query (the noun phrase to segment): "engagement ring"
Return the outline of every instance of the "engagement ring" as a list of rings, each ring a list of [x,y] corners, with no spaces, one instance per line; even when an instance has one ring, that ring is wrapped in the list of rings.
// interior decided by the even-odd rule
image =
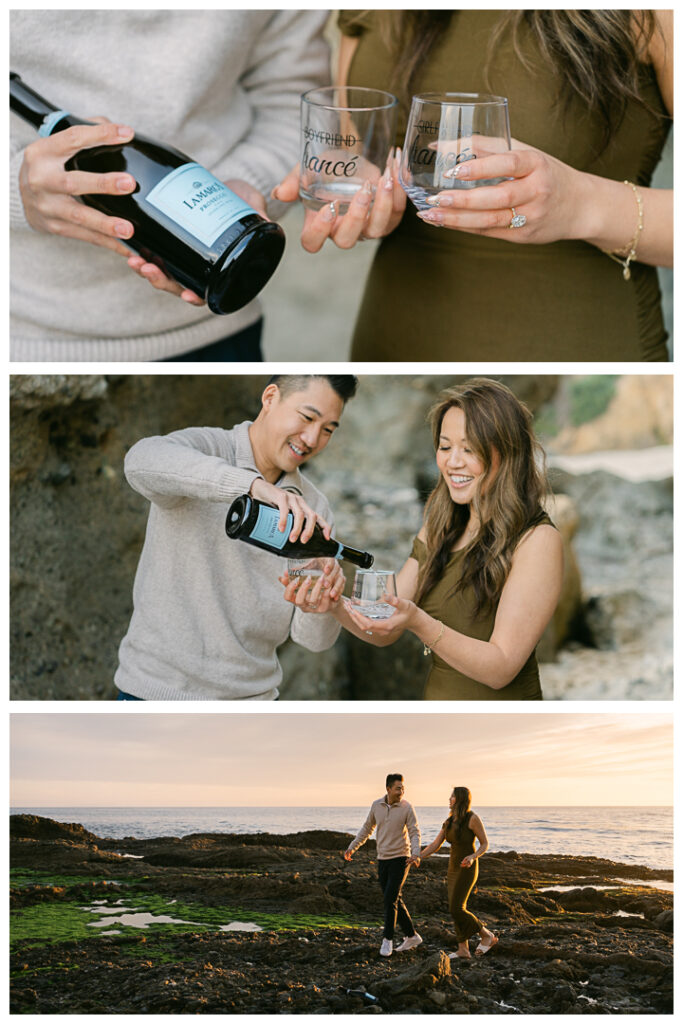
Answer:
[[[527,219],[524,214],[517,214],[515,208],[511,206],[512,218],[508,228],[514,229],[523,227],[526,223]]]

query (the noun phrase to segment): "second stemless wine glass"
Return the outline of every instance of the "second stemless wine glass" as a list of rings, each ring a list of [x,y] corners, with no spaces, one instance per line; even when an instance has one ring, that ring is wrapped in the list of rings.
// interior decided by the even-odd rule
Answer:
[[[400,181],[409,198],[419,210],[429,209],[427,198],[448,189],[462,189],[499,184],[504,178],[461,181],[453,173],[453,169],[462,163],[496,153],[508,151],[511,147],[507,98],[494,95],[445,92],[420,94],[413,97],[401,162]]]
[[[356,611],[367,617],[373,619],[385,619],[389,617],[395,612],[395,608],[384,600],[386,595],[396,596],[396,580],[394,572],[387,570],[356,570],[350,602]]]
[[[340,213],[345,212],[354,194],[369,180],[373,193],[385,168],[394,144],[398,101],[391,93],[371,88],[342,86],[319,88],[306,92],[301,99],[301,124],[302,140],[299,195],[304,206],[316,210],[334,201]]]

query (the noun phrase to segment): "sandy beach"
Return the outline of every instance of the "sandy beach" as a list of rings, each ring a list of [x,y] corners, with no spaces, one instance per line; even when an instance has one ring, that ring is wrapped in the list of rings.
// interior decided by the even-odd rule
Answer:
[[[529,1013],[672,1013],[672,872],[600,859],[509,852],[484,855],[471,908],[501,939],[488,956],[465,961],[447,958],[455,946],[445,900],[446,857],[434,857],[410,875],[403,892],[423,942],[417,949],[385,959],[379,957],[381,898],[371,840],[348,865],[339,857],[348,835],[323,831],[278,835],[197,834],[182,838],[102,839],[82,828],[30,815],[13,815],[12,822],[12,959],[11,1010],[16,1013]]]

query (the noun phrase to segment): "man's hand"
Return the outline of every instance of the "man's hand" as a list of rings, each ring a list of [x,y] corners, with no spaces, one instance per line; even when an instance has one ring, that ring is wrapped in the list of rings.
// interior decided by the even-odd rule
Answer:
[[[40,138],[26,148],[19,175],[19,187],[27,221],[34,230],[77,239],[126,255],[130,252],[119,240],[133,236],[133,226],[129,221],[108,216],[77,201],[78,196],[89,194],[127,195],[135,190],[136,182],[130,174],[119,172],[101,174],[78,171],[65,171],[65,164],[79,151],[101,145],[119,145],[132,139],[135,131],[127,126],[106,122],[97,124],[73,126],[46,138]]]
[[[324,536],[329,540],[331,533],[331,528],[325,519],[313,510],[305,501],[302,496],[269,483],[262,478],[258,477],[253,481],[249,494],[256,499],[277,507],[281,513],[277,528],[282,532],[286,529],[288,513],[292,511],[294,518],[293,526],[288,539],[293,542],[299,539],[305,544],[312,536],[316,523],[321,526]]]
[[[419,868],[421,861],[420,856],[414,855],[409,858],[407,864],[408,867],[414,867]]]
[[[317,578],[317,582],[313,584],[314,576],[298,576],[290,580],[288,572],[277,578],[285,588],[284,598],[302,611],[323,614],[340,601],[346,581],[344,575],[338,562],[331,558],[319,560],[323,563],[323,574]]]
[[[195,306],[205,306],[204,300],[191,290],[186,288],[167,276],[156,264],[148,262],[141,256],[128,253],[128,266],[156,289],[170,293]],[[253,186],[241,180],[236,179],[225,182],[226,186],[251,206],[267,220],[265,198]]]

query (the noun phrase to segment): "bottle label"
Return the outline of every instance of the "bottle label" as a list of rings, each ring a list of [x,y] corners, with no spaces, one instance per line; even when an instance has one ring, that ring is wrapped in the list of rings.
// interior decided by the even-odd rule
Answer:
[[[241,218],[255,212],[251,207],[198,163],[189,163],[181,166],[163,178],[145,197],[148,203],[182,227],[202,244],[210,247],[220,235]]]
[[[38,131],[38,135],[41,137],[47,137],[51,135],[58,122],[69,115],[69,112],[65,110],[56,110],[46,115]]]
[[[250,533],[250,538],[261,542],[278,549],[282,549],[286,543],[293,527],[294,517],[292,513],[288,513],[286,529],[282,532],[277,529],[280,516],[279,510],[263,505],[259,508],[256,522]]]

